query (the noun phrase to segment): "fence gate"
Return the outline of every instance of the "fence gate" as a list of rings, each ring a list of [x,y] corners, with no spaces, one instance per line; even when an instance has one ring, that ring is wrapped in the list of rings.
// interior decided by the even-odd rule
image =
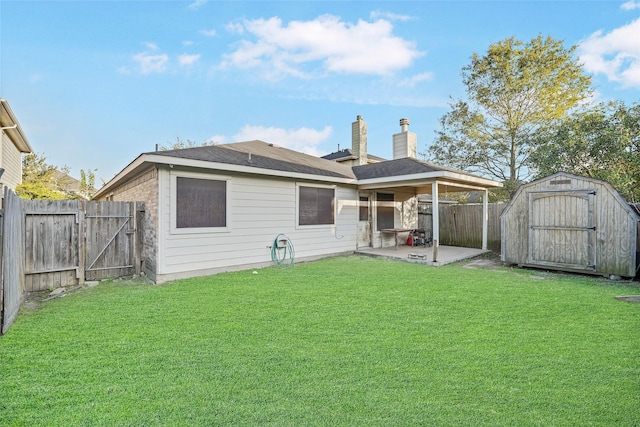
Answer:
[[[85,221],[86,225],[85,232],[85,280],[97,280],[132,275],[136,273],[136,269],[139,265],[139,252],[137,248],[138,244],[136,233],[137,223],[135,203],[127,202],[86,202],[85,207]]]
[[[74,200],[70,201],[24,201],[25,231],[25,291],[45,290],[64,286],[82,284],[86,280],[97,280],[132,275],[140,272],[141,240],[139,236],[142,232],[140,216],[143,209],[140,202],[84,202]]]

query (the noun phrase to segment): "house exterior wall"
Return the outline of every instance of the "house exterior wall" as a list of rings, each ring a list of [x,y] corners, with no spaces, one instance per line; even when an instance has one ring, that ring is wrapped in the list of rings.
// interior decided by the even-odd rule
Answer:
[[[5,186],[15,190],[17,186],[22,182],[22,155],[6,133],[2,131],[2,143],[0,153],[0,167],[6,169],[0,178],[0,182]],[[4,190],[1,187],[0,190]]]
[[[529,256],[529,224],[529,193],[550,191],[567,192],[589,190],[595,190],[594,201],[595,249],[595,273],[606,275],[614,274],[629,277],[635,276],[636,260],[636,243],[638,218],[617,191],[610,185],[601,181],[561,173],[521,186],[505,209],[501,218],[502,240],[501,256],[503,261],[516,264],[527,264]],[[554,211],[547,214],[554,215]]]
[[[195,168],[159,169],[158,265],[156,280],[159,284],[169,280],[213,274],[221,272],[272,265],[270,247],[278,234],[285,234],[294,245],[296,262],[352,252],[356,250],[356,236],[358,216],[358,194],[355,187],[335,186],[336,198],[335,225],[297,226],[297,185],[326,186],[326,184],[224,172],[217,174],[211,171],[203,172]],[[171,228],[171,219],[174,214],[175,196],[171,183],[172,177],[184,176],[227,180],[227,229],[223,231],[179,233]]]
[[[417,198],[414,192],[410,192],[399,190],[381,190],[382,193],[394,193],[394,228],[413,229],[418,228],[418,205]],[[375,207],[377,202],[374,196],[373,215],[374,229],[372,245],[373,248],[389,247],[395,245],[395,235],[378,232],[376,213]],[[406,236],[403,235],[398,237],[399,240],[405,240]]]
[[[143,246],[144,270],[145,274],[153,280],[156,280],[157,260],[157,246],[158,242],[157,237],[158,209],[158,168],[152,168],[124,184],[116,188],[109,194],[101,198],[101,200],[122,201],[143,201],[145,204],[145,219],[144,242]]]

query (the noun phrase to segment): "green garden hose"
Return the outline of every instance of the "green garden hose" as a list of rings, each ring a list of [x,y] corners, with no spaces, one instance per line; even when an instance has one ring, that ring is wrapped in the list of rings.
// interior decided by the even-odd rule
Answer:
[[[274,264],[280,268],[287,268],[293,265],[295,258],[295,253],[293,245],[290,239],[286,235],[282,234],[278,234],[275,239],[271,247],[271,257]]]

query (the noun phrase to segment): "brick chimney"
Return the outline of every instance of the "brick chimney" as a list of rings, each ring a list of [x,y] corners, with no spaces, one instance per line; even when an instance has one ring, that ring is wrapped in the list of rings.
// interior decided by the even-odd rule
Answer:
[[[401,132],[393,135],[393,160],[408,157],[417,158],[417,136],[415,133],[408,131],[409,121],[407,118],[400,119]]]
[[[363,119],[361,115],[358,115],[356,121],[352,123],[352,154],[357,158],[356,163],[358,165],[367,165],[367,123]]]

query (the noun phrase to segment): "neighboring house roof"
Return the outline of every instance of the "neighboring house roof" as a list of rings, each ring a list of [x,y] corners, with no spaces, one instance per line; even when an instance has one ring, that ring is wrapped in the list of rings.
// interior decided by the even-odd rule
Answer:
[[[324,159],[341,162],[339,161],[351,160],[358,159],[353,153],[351,149],[347,148],[326,155],[321,157]],[[386,159],[374,155],[368,154],[367,157],[368,161],[377,162],[387,161]]]
[[[89,199],[88,195],[84,194],[82,187],[81,181],[78,180],[63,172],[56,169],[53,171],[52,178],[55,182],[60,190],[65,194],[83,198],[85,199]]]
[[[0,126],[5,134],[7,134],[18,150],[23,153],[32,153],[32,148],[8,103],[5,99],[0,98]]]

